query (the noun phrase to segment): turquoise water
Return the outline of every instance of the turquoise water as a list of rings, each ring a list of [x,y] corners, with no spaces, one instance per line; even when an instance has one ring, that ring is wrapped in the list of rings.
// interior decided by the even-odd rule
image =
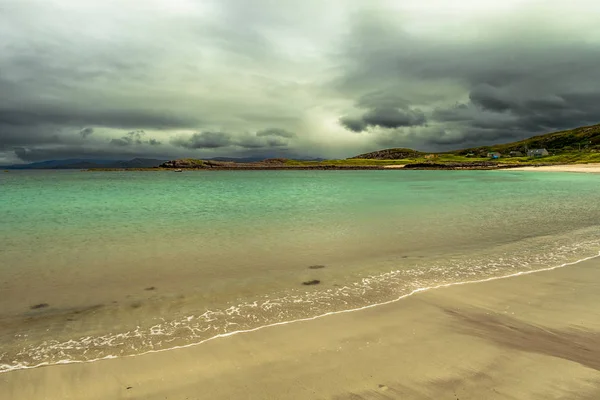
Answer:
[[[422,287],[487,278],[558,265],[596,254],[600,248],[600,175],[588,174],[548,173],[501,171],[394,171],[252,171],[136,172],[15,171],[0,176],[0,372],[39,365],[142,353],[200,342],[215,335],[387,301]],[[303,282],[317,279],[321,283],[307,287]]]

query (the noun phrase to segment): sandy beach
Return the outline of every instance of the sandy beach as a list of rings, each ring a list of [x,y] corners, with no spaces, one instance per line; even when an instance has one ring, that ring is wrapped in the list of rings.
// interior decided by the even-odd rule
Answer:
[[[210,341],[201,345],[181,349],[83,364],[71,364],[16,371],[0,375],[0,399],[362,399],[600,399],[600,260],[596,258],[559,269],[486,282],[453,286],[419,293],[387,305],[259,330]]]
[[[591,173],[600,173],[600,163],[591,163],[589,164],[569,164],[563,165],[541,166],[537,167],[533,166],[520,167],[516,168],[511,168],[511,170],[516,171],[536,171],[559,172],[568,172]]]

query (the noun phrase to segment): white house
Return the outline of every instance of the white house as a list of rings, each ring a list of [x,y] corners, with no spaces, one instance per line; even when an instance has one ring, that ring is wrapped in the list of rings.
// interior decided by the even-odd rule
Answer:
[[[544,148],[540,148],[542,149],[532,149],[528,150],[528,156],[531,157],[537,157],[548,156],[549,154],[549,152]]]

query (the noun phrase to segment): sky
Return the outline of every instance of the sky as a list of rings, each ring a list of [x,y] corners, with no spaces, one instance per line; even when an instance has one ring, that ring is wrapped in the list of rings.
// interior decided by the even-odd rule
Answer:
[[[417,1],[357,0],[0,0],[0,164],[72,158],[123,159],[138,157],[167,159],[187,157],[206,158],[221,156],[310,157],[340,158],[391,147],[407,147],[425,151],[439,151],[512,141],[542,133],[600,123],[600,2],[593,0],[500,1],[472,0],[421,0]]]

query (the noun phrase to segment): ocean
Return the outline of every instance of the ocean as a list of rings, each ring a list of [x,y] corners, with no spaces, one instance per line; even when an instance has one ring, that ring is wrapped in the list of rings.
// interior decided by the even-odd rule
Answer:
[[[591,174],[496,171],[244,171],[134,172],[12,171],[0,174],[0,372],[61,363],[84,362],[182,347],[252,329],[376,305],[432,287],[501,277],[560,266],[597,255],[600,250],[600,176]]]

